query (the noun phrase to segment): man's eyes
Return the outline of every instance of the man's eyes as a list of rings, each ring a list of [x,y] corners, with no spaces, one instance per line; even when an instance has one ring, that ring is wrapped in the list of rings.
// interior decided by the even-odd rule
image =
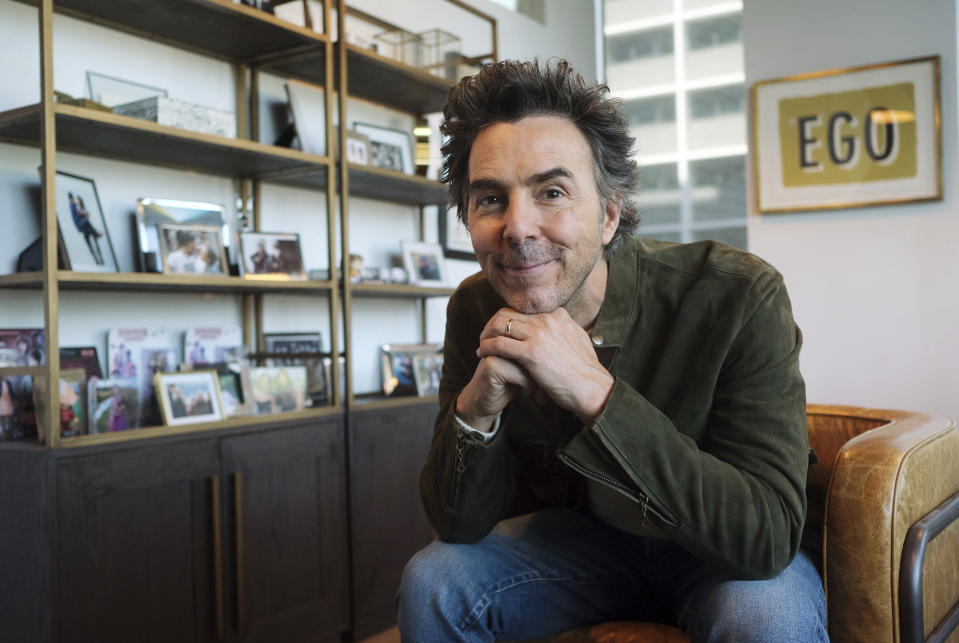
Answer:
[[[478,197],[475,202],[478,207],[494,205],[500,202],[499,196],[494,194],[489,194]]]

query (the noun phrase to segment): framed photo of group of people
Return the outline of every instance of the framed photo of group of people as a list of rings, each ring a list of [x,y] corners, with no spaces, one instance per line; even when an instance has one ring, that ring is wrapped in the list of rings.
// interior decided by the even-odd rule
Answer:
[[[383,386],[384,394],[388,396],[425,396],[438,394],[444,359],[439,344],[386,344],[381,347]]]

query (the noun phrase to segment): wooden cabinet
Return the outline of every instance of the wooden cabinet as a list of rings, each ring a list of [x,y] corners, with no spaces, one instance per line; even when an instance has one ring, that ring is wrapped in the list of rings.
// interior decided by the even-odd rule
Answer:
[[[395,624],[395,596],[405,564],[414,553],[429,543],[432,537],[432,528],[428,522],[419,497],[419,475],[426,458],[438,407],[435,401],[385,409],[357,410],[349,414],[351,512],[353,555],[352,564],[354,613],[353,632],[356,640]]]

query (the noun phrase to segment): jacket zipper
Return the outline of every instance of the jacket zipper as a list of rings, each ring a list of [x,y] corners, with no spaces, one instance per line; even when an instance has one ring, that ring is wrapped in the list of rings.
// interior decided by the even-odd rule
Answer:
[[[569,466],[583,475],[595,481],[600,482],[623,492],[628,496],[639,503],[642,511],[642,526],[647,527],[651,525],[650,514],[664,524],[673,527],[677,526],[675,521],[667,520],[664,516],[649,505],[649,497],[644,493],[626,486],[619,482],[601,474],[586,468],[565,454],[559,453],[559,458]]]

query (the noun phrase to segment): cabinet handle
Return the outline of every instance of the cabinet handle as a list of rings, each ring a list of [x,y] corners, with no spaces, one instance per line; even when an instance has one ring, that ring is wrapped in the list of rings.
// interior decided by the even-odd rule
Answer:
[[[242,475],[238,473],[233,476],[234,503],[235,511],[235,540],[236,562],[236,629],[238,633],[243,631],[245,624],[244,550],[243,531],[243,486]]]
[[[213,535],[213,556],[214,592],[216,623],[216,637],[218,641],[223,640],[224,636],[223,595],[222,534],[220,496],[220,477],[216,475],[211,478],[212,519]]]

